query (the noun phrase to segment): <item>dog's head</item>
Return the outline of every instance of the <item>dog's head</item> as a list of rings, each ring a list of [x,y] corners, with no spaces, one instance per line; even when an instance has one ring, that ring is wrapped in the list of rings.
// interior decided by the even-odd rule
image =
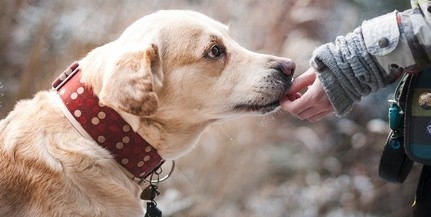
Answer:
[[[226,26],[200,13],[189,11],[161,11],[146,16],[128,27],[118,39],[91,52],[83,61],[83,78],[87,84],[91,85],[102,102],[118,111],[123,115],[136,117],[140,124],[152,122],[168,131],[183,130],[198,131],[209,123],[221,119],[250,115],[261,115],[275,110],[279,105],[279,99],[283,96],[290,84],[295,65],[291,60],[252,52],[242,47],[229,37]],[[192,134],[195,132],[183,132]]]

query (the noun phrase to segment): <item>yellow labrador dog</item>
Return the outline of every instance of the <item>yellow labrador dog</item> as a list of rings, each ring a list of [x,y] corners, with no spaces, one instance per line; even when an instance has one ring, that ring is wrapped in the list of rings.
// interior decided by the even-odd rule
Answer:
[[[65,70],[53,84],[53,90],[39,92],[31,99],[18,102],[14,110],[0,122],[0,216],[16,217],[91,216],[125,216],[129,217],[144,216],[140,197],[142,180],[148,176],[166,160],[176,159],[190,150],[205,127],[219,120],[249,115],[264,115],[279,108],[279,100],[285,93],[290,84],[295,65],[291,60],[252,52],[242,47],[228,36],[227,26],[197,12],[168,10],[158,12],[144,17],[128,27],[118,39],[95,49]]]

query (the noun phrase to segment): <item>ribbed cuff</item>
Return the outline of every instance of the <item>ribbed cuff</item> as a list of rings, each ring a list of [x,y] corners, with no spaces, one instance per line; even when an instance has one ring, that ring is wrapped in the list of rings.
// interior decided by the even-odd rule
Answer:
[[[327,95],[334,109],[337,116],[344,116],[352,109],[354,102],[353,100],[349,98],[347,94],[346,95],[341,85],[337,80],[334,75],[328,68],[324,68],[319,70],[320,72],[318,76],[323,85],[325,92]]]

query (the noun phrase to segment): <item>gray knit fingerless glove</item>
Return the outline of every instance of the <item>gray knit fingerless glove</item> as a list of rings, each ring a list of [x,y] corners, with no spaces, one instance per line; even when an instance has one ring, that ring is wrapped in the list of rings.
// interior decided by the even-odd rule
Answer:
[[[313,56],[311,60],[311,66],[320,72],[318,76],[322,83],[326,93],[337,115],[342,116],[349,112],[355,102],[360,101],[362,96],[366,96],[380,88],[386,86],[384,79],[386,73],[379,66],[374,57],[367,52],[361,32],[361,28],[357,28],[353,33],[350,33],[345,36],[340,36],[336,38],[335,43],[331,43],[325,44],[319,47],[313,52]]]

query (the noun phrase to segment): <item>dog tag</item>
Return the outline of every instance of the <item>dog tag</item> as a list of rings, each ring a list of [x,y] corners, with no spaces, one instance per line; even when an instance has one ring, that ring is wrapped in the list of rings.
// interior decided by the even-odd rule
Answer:
[[[144,200],[149,200],[153,201],[157,195],[158,196],[160,193],[157,189],[159,188],[155,185],[152,184],[143,190],[140,196],[141,199]]]
[[[153,198],[152,199],[153,194],[152,185],[151,185],[147,187],[141,192],[140,198],[143,200],[152,200]]]
[[[157,208],[157,204],[153,201],[147,203],[147,211],[145,215],[145,217],[162,217],[162,212]]]

